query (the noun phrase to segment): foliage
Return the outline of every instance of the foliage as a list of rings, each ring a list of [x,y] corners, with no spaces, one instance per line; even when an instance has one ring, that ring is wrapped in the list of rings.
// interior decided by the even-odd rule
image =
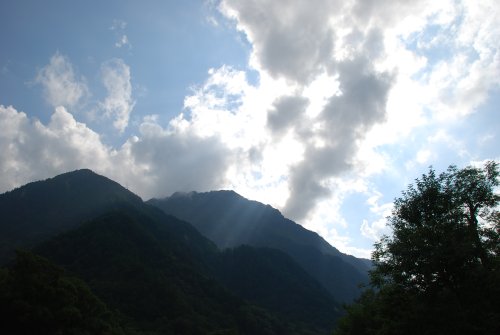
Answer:
[[[63,270],[45,259],[30,253],[18,251],[14,265],[10,268],[2,269],[0,273],[0,313],[2,320],[0,328],[3,334],[124,334],[115,315],[109,311],[105,304],[93,294],[87,285],[79,279],[65,274]]]
[[[373,256],[374,264],[371,279],[374,288],[367,291],[354,305],[347,308],[348,314],[339,324],[336,334],[491,334],[500,332],[500,291],[498,284],[500,278],[499,219],[498,206],[500,198],[495,189],[499,184],[498,163],[488,162],[484,168],[467,167],[461,170],[453,166],[438,176],[432,168],[405,191],[401,197],[395,200],[393,214],[388,220],[393,232],[391,236],[385,236],[376,244]]]

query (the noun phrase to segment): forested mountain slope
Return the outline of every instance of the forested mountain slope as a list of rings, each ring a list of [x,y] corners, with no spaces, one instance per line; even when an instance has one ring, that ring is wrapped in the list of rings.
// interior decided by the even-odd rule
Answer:
[[[14,273],[13,257],[15,248],[27,248],[67,271],[69,277],[83,280],[97,300],[103,302],[115,317],[104,319],[115,331],[154,334],[328,334],[340,314],[341,307],[320,283],[306,272],[288,255],[276,250],[247,247],[221,252],[216,245],[196,230],[192,225],[143,202],[140,198],[113,181],[87,170],[79,170],[42,181],[29,184],[0,196],[0,204],[4,217],[0,224],[2,247],[0,258],[5,266],[1,273]],[[36,307],[58,316],[58,310],[47,301]],[[8,281],[0,279],[0,292],[10,291]],[[27,315],[23,320],[35,323],[41,321],[33,315]],[[8,309],[9,299],[0,299],[1,309]],[[29,285],[20,287],[21,291],[30,290]],[[35,269],[27,274],[37,276]]]
[[[350,302],[360,294],[359,285],[368,281],[369,261],[341,253],[317,234],[284,217],[279,211],[267,205],[245,199],[233,191],[215,191],[204,193],[176,193],[170,197],[162,199],[152,199],[147,202],[156,206],[167,213],[189,222],[221,248],[236,247],[242,245],[275,248],[288,254],[312,276],[318,280],[338,301]]]

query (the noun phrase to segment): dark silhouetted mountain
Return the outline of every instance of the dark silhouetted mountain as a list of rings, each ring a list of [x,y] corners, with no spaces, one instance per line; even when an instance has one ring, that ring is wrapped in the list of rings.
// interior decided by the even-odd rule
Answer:
[[[0,211],[2,218],[0,225],[0,265],[14,256],[14,249],[20,247],[32,247],[37,243],[66,230],[76,227],[82,221],[103,213],[119,203],[129,203],[137,205],[142,204],[142,199],[117,183],[105,177],[96,174],[89,170],[84,169],[63,174],[47,180],[34,182],[0,195]]]
[[[292,322],[306,331],[316,334],[324,333],[327,329],[332,329],[342,309],[340,305],[336,303],[328,291],[305,271],[288,255],[276,249],[262,248],[256,248],[248,246],[242,246],[232,249],[225,249],[218,261],[218,277],[225,286],[248,301],[274,312],[282,319]]]
[[[87,170],[80,170],[42,181],[29,184],[0,196],[0,206],[3,216],[0,226],[2,249],[1,259],[8,260],[16,247],[28,248],[35,246],[34,251],[83,280],[97,297],[119,316],[124,327],[141,333],[155,334],[327,334],[338,316],[338,305],[319,283],[306,273],[286,254],[271,250],[259,250],[249,247],[221,253],[214,244],[189,224],[165,213],[156,207],[143,203],[140,198],[113,181]],[[5,293],[5,282],[0,277],[0,291]],[[252,289],[251,282],[259,284]]]
[[[338,301],[350,302],[360,294],[359,285],[368,282],[369,261],[341,253],[317,234],[284,217],[279,211],[267,205],[245,199],[233,191],[215,191],[206,193],[176,193],[170,197],[162,199],[152,199],[147,202],[156,206],[165,212],[191,223],[203,234],[213,241],[221,248],[229,248],[245,245],[274,248],[283,251],[289,255],[311,275],[319,281],[333,296]]]
[[[142,332],[164,334],[203,334],[224,330],[247,334],[266,332],[271,335],[289,331],[266,312],[248,304],[225,289],[214,279],[208,276],[190,260],[192,254],[185,248],[177,248],[183,242],[178,240],[168,227],[176,222],[176,218],[164,216],[171,222],[159,222],[156,218],[132,208],[123,208],[108,213],[84,224],[78,228],[58,236],[36,248],[36,252],[69,270],[85,280],[97,295],[111,308],[119,310],[130,322],[129,326]],[[206,252],[213,253],[213,249]]]

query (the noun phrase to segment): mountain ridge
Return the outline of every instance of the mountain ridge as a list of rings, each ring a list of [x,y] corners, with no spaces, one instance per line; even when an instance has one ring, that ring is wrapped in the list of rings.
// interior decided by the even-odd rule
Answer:
[[[87,170],[77,170],[42,181],[34,182],[0,195],[0,206],[3,210],[4,218],[0,223],[0,232],[8,232],[0,236],[5,243],[0,250],[0,259],[5,262],[16,247],[29,248],[86,282],[93,292],[109,306],[125,316],[130,322],[126,326],[148,334],[171,333],[202,334],[209,330],[223,334],[327,334],[340,314],[340,305],[316,280],[305,273],[301,266],[286,254],[252,247],[223,252],[189,223],[165,213],[156,207],[145,203],[137,196],[114,181]],[[231,273],[244,273],[248,269],[253,269],[246,281],[231,280]],[[275,290],[273,284],[279,282],[283,290]],[[260,283],[255,287],[245,285],[249,283]],[[158,311],[151,310],[151,306],[158,306]]]
[[[360,290],[359,286],[368,282],[369,261],[344,254],[332,246],[319,235],[284,217],[277,209],[253,200],[249,200],[233,191],[224,190],[222,191],[175,193],[169,197],[161,199],[150,199],[146,203],[156,206],[166,213],[173,215],[194,225],[200,232],[218,245],[220,249],[231,248],[246,244],[258,247],[268,247],[278,249],[288,254],[330,291],[337,300],[350,302],[359,296]]]

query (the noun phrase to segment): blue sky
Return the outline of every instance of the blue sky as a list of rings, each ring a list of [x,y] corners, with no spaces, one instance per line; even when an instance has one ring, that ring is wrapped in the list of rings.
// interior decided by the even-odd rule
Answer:
[[[222,66],[227,63],[239,67],[245,67],[251,47],[234,30],[215,27],[208,19],[211,15],[218,15],[209,4],[198,1],[149,1],[139,4],[135,1],[94,1],[86,2],[50,1],[44,4],[37,1],[3,2],[1,14],[2,24],[1,43],[5,46],[0,56],[2,67],[1,93],[3,105],[12,105],[47,122],[54,108],[45,102],[39,85],[33,84],[37,71],[46,66],[53,54],[60,53],[71,63],[76,75],[85,77],[87,84],[92,90],[92,96],[87,103],[105,96],[99,74],[102,63],[113,58],[121,58],[133,71],[133,88],[137,103],[132,117],[139,123],[143,115],[159,110],[165,122],[179,113],[183,106],[183,97],[189,93],[190,87],[204,81],[209,68]],[[119,45],[124,35],[128,43]]]
[[[499,158],[500,98],[500,5],[495,1],[387,1],[382,8],[372,1],[347,1],[195,0],[187,1],[4,1],[0,3],[0,172],[0,193],[25,183],[79,168],[90,168],[123,184],[144,198],[167,196],[176,191],[232,189],[247,197],[278,207],[285,215],[315,231],[345,253],[369,257],[373,243],[387,230],[385,217],[390,214],[393,199],[431,165],[441,171],[452,163],[460,167]]]

